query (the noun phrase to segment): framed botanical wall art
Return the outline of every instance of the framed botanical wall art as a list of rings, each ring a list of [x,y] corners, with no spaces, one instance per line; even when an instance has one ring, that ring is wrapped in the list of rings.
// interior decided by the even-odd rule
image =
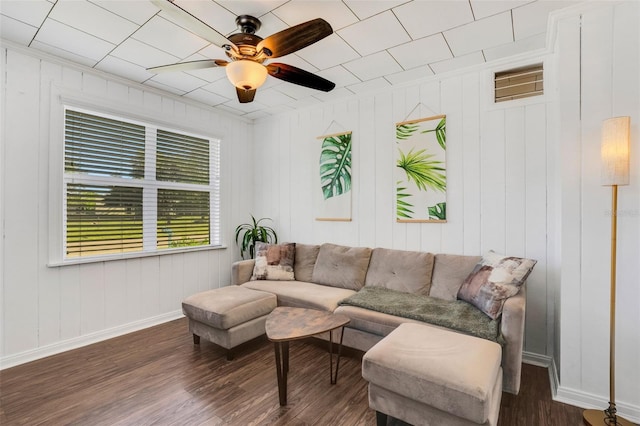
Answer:
[[[316,220],[321,221],[351,221],[351,210],[352,162],[352,131],[317,137],[322,141],[319,148],[318,167],[314,184]]]
[[[431,117],[396,123],[396,153],[395,172],[394,176],[396,185],[396,222],[446,222],[446,115],[439,115]]]

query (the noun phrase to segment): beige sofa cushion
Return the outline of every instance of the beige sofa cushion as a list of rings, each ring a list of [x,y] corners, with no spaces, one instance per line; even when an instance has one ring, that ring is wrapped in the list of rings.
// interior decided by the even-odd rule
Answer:
[[[430,286],[434,260],[434,254],[423,252],[409,251],[380,248],[375,248],[372,253],[365,281],[365,286],[370,287],[381,287],[393,290],[409,293],[428,295]]]
[[[294,270],[295,280],[300,281],[311,282],[313,271],[318,255],[320,249],[320,245],[312,245],[296,243],[296,248]]]
[[[312,282],[328,286],[345,288],[346,289],[358,290],[363,287],[372,250],[370,248],[350,247],[331,244],[322,244],[319,252],[312,276]]]
[[[333,287],[305,282],[295,281],[270,281],[250,281],[241,285],[240,287],[272,293],[277,296],[277,300],[278,306],[285,306],[306,308],[323,310],[333,312],[338,305],[339,301],[355,294],[354,290]]]
[[[490,416],[493,400],[499,395],[493,395],[497,380],[501,382],[501,346],[496,343],[446,330],[416,324],[404,323],[379,342],[364,355],[362,363],[362,375],[365,380],[408,398],[479,424],[485,424]]]
[[[431,285],[429,296],[446,300],[456,300],[458,292],[464,281],[473,270],[476,264],[481,260],[482,256],[472,256],[445,254],[436,254],[435,259]]]

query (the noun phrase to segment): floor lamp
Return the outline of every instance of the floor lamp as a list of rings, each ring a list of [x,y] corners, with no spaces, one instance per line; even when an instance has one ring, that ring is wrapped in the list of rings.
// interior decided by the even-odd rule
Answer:
[[[615,393],[615,334],[616,290],[616,253],[617,221],[617,185],[629,185],[629,179],[630,121],[630,117],[616,117],[603,121],[602,133],[601,157],[602,163],[602,185],[612,186],[611,233],[611,264],[610,287],[610,326],[609,387],[610,395],[608,408],[604,410],[584,410],[583,415],[584,423],[589,426],[616,425],[632,426],[632,423],[616,414]]]

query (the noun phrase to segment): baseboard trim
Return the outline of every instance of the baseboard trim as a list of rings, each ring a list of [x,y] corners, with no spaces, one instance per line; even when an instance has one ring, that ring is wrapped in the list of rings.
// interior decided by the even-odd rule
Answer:
[[[608,407],[608,398],[578,390],[560,386],[558,386],[557,391],[553,396],[553,400],[587,409],[603,409]],[[640,423],[640,407],[618,401],[617,400],[616,405],[618,415],[634,423]]]
[[[552,358],[548,356],[524,351],[523,353],[522,362],[528,364],[542,367],[546,368],[550,367],[552,362]]]
[[[0,370],[12,367],[70,350],[85,346],[108,339],[174,320],[183,317],[182,310],[176,310],[171,312],[104,330],[80,336],[16,354],[0,357]]]

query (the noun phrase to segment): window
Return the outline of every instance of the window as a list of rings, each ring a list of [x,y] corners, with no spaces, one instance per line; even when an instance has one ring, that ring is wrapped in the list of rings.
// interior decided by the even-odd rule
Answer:
[[[543,80],[543,64],[539,64],[521,68],[495,73],[495,103],[500,102],[541,95],[544,93]]]
[[[64,170],[64,251],[66,259],[129,253],[144,253],[184,247],[220,245],[219,214],[219,141],[152,125],[67,107],[65,111]]]

